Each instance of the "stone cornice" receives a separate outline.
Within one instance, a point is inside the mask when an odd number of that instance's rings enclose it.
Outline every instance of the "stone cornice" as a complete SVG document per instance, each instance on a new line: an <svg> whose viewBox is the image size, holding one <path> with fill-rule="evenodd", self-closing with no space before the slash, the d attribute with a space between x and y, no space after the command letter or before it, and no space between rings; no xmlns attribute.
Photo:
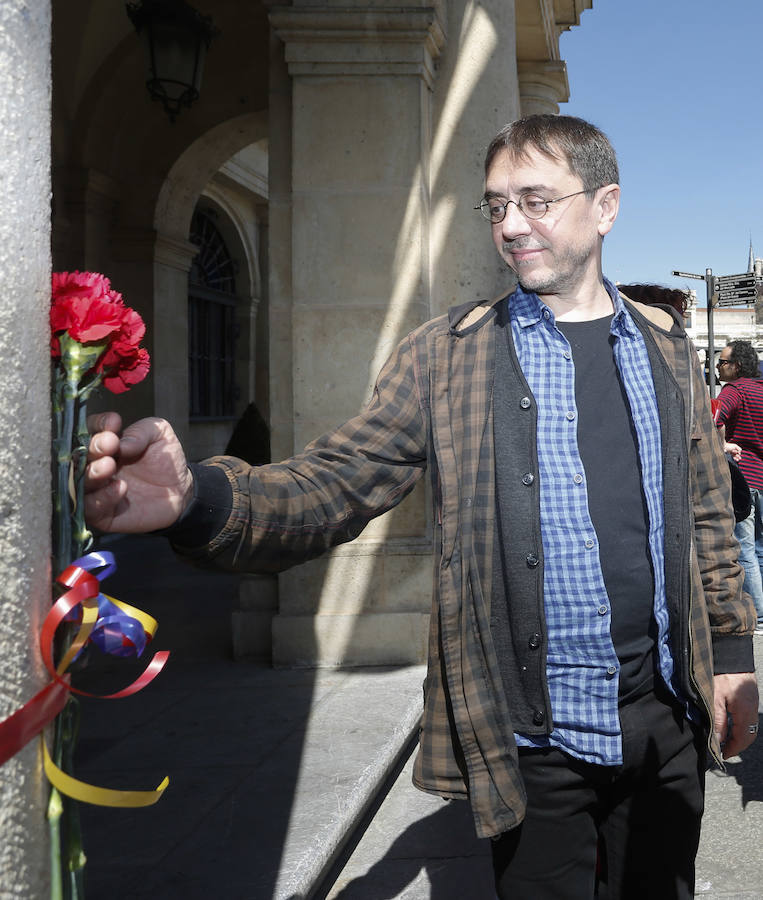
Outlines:
<svg viewBox="0 0 763 900"><path fill-rule="evenodd" d="M572 27L580 24L580 17L582 12L593 7L593 0L554 0L554 7L556 24L560 30L568 30Z"/></svg>
<svg viewBox="0 0 763 900"><path fill-rule="evenodd" d="M521 109L523 115L538 113L559 113L559 103L569 101L569 85L567 77L566 64L560 59L559 38L561 33L580 23L580 17L583 11L592 7L593 0L515 0L516 24L516 50Z"/></svg>
<svg viewBox="0 0 763 900"><path fill-rule="evenodd" d="M190 271L192 261L199 252L199 246L187 240L171 237L167 235L157 234L155 244L155 261L186 272Z"/></svg>
<svg viewBox="0 0 763 900"><path fill-rule="evenodd" d="M559 48L559 37L562 32L579 25L582 11L592 8L593 0L515 0L516 24L516 39L517 59L524 61L555 61L560 59Z"/></svg>
<svg viewBox="0 0 763 900"><path fill-rule="evenodd" d="M187 273L190 269L192 260L199 252L198 246L185 239L158 233L152 229L121 228L116 230L113 235L114 256L119 259L141 260L158 262Z"/></svg>
<svg viewBox="0 0 763 900"><path fill-rule="evenodd" d="M434 7L413 8L403 7L374 8L354 7L272 7L270 14L271 25L285 45L285 56L291 76L362 75L419 75L431 89L434 79L434 60L438 57L445 40L444 30Z"/></svg>

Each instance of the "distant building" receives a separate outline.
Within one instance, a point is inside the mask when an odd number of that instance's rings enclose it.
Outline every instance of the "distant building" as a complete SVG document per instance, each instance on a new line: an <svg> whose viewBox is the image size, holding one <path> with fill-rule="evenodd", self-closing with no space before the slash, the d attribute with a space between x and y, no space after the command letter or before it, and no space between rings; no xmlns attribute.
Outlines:
<svg viewBox="0 0 763 900"><path fill-rule="evenodd" d="M763 359L763 259L755 256L751 241L749 251L747 271L755 273L758 279L758 298L755 305L715 308L713 314L714 346L714 363L723 348L730 342L736 340L749 340ZM707 362L708 336L707 305L698 306L696 290L688 290L689 304L685 315L687 332L694 342L703 363Z"/></svg>

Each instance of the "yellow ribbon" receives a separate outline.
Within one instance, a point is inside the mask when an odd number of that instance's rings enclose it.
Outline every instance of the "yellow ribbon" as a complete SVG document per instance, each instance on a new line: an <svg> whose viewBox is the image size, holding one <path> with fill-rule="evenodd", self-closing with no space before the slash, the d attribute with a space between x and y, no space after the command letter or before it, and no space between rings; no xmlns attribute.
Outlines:
<svg viewBox="0 0 763 900"><path fill-rule="evenodd" d="M95 805L126 808L136 808L154 805L161 797L170 780L166 776L156 789L152 791L119 790L103 788L87 784L70 776L57 767L50 756L46 743L42 738L44 768L47 778L60 792L79 801Z"/></svg>

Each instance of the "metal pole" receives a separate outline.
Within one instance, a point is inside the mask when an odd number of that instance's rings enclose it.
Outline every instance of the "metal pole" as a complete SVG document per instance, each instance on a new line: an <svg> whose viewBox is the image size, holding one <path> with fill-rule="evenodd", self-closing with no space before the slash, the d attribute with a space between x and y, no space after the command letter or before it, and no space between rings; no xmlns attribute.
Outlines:
<svg viewBox="0 0 763 900"><path fill-rule="evenodd" d="M713 313L713 277L711 268L706 268L705 279L706 285L707 307L708 333L708 377L710 397L713 398L716 396L716 378L714 352L714 336Z"/></svg>

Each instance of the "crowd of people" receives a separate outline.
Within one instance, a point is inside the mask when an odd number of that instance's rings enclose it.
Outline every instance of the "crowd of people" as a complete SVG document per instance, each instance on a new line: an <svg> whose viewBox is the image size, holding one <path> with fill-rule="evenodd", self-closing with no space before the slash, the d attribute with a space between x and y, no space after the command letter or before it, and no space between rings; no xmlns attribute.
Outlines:
<svg viewBox="0 0 763 900"><path fill-rule="evenodd" d="M757 614L756 634L763 634L763 495L763 385L757 352L749 341L735 340L723 348L716 364L719 381L724 383L714 405L714 418L725 439L725 450L737 464L749 487L750 511L735 527L735 534L740 544L739 560L745 570L744 589L753 598Z"/></svg>

